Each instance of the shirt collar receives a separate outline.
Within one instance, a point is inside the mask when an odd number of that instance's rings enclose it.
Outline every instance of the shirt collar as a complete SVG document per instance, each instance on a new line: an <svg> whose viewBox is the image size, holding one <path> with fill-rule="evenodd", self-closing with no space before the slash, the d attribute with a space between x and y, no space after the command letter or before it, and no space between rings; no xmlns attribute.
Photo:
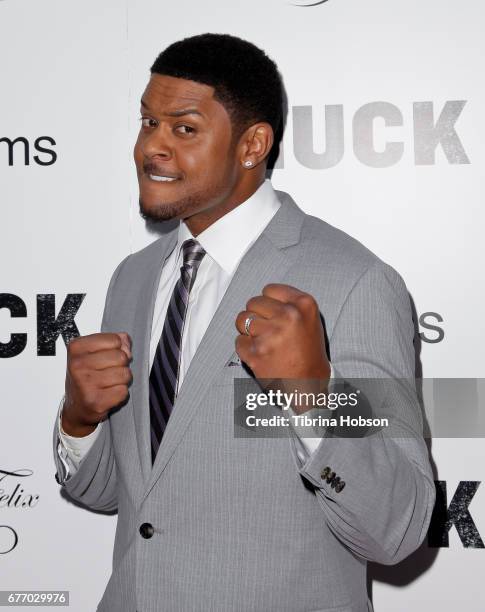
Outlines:
<svg viewBox="0 0 485 612"><path fill-rule="evenodd" d="M244 255L261 234L280 206L280 202L269 179L266 179L262 184L249 198L219 219L198 235L196 239L201 245L209 256L228 274L233 274L238 264ZM185 222L179 224L177 243L177 253L180 257L180 250L184 241L193 237Z"/></svg>

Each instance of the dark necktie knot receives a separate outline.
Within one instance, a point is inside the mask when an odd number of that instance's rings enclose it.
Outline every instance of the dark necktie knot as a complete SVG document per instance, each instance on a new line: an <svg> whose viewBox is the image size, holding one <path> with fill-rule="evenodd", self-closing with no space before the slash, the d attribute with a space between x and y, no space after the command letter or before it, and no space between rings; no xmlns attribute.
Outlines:
<svg viewBox="0 0 485 612"><path fill-rule="evenodd" d="M182 244L183 256L183 265L192 267L197 268L202 260L206 252L202 246L194 239L188 239Z"/></svg>

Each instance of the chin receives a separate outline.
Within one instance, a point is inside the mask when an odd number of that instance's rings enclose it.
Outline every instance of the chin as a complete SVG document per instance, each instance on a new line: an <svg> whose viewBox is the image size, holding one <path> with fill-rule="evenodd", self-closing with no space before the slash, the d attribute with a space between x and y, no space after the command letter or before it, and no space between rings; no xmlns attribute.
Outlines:
<svg viewBox="0 0 485 612"><path fill-rule="evenodd" d="M141 216L146 220L157 222L170 220L175 218L179 218L181 211L180 203L176 202L163 202L158 201L150 204L140 196L139 203L139 211Z"/></svg>
<svg viewBox="0 0 485 612"><path fill-rule="evenodd" d="M211 195L207 192L197 192L189 195L185 194L177 199L171 200L166 199L164 200L156 196L152 193L145 195L141 189L139 200L140 214L144 219L157 222L175 219L185 219L197 213L207 207L202 204L210 200Z"/></svg>

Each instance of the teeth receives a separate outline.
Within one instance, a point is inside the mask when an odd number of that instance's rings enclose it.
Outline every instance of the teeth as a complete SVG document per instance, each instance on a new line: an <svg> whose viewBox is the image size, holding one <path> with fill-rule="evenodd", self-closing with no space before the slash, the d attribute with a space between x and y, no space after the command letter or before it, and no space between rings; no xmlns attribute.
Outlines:
<svg viewBox="0 0 485 612"><path fill-rule="evenodd" d="M151 180L152 180L160 182L171 182L176 180L178 179L170 177L154 175L150 174L149 176Z"/></svg>

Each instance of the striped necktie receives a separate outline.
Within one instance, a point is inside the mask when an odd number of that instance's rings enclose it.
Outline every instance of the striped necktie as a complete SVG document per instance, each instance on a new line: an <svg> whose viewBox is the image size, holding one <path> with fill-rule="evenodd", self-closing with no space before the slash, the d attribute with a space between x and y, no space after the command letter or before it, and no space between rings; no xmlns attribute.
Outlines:
<svg viewBox="0 0 485 612"><path fill-rule="evenodd" d="M203 247L196 240L190 239L183 242L183 265L180 269L181 274L176 284L170 300L160 340L157 346L149 378L149 397L151 432L151 456L153 465L165 429L176 399L182 342L182 338L190 291L195 281L198 268L205 254Z"/></svg>

